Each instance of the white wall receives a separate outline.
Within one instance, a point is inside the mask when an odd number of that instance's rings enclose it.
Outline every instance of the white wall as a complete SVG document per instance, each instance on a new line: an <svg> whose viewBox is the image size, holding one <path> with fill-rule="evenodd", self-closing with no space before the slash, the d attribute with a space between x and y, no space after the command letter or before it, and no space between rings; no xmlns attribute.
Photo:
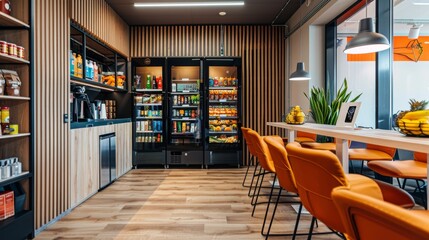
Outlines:
<svg viewBox="0 0 429 240"><path fill-rule="evenodd" d="M289 101L286 102L287 110L291 106L299 105L308 110L310 104L303 94L308 93L312 86L316 86L323 87L325 79L324 46L324 25L342 12L355 2L355 0L331 0L314 16L305 24L291 35L288 40L289 44L288 49L290 50L286 54L289 58L287 69L288 71L287 76L296 70L296 63L299 61L304 61L306 70L310 72L312 79L309 81L296 82L298 81L289 81L289 85L286 90L289 94ZM292 17L287 23L290 28L297 25L302 17L306 15L309 11L323 0L313 0L308 7L304 4ZM301 39L299 35L302 34L302 41Z"/></svg>

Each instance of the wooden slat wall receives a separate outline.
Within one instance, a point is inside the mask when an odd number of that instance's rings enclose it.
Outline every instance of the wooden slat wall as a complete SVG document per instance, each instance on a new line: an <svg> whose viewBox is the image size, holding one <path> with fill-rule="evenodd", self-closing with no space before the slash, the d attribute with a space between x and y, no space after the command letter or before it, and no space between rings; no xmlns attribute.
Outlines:
<svg viewBox="0 0 429 240"><path fill-rule="evenodd" d="M69 39L68 0L35 0L35 34L34 38L35 70L34 80L35 94L35 175L35 224L36 229L59 215L69 208L69 132L68 125L63 123L63 114L68 113L69 86L68 73L68 59Z"/></svg>
<svg viewBox="0 0 429 240"><path fill-rule="evenodd" d="M220 47L223 42L225 56L233 56L242 57L243 71L242 75L244 80L242 84L243 96L243 125L258 131L261 135L276 134L284 135L283 131L266 126L265 123L271 121L280 121L282 116L285 112L285 59L286 55L285 50L284 28L265 26L249 26L229 25L225 26L213 25L195 25L191 26L131 26L131 57L156 57L203 56L220 56ZM244 149L244 159L249 160L247 150Z"/></svg>
<svg viewBox="0 0 429 240"><path fill-rule="evenodd" d="M129 47L130 43L129 38L129 25L103 0L69 0L70 4L70 18L72 19L86 29L95 36L103 41L112 48L126 56L129 56Z"/></svg>

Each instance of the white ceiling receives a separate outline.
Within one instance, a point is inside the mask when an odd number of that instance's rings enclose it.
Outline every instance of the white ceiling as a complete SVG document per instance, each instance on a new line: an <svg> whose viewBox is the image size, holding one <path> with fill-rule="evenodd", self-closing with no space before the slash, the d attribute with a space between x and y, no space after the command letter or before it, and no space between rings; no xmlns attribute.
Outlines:
<svg viewBox="0 0 429 240"><path fill-rule="evenodd" d="M400 35L407 36L411 27L414 23L419 24L423 24L422 29L421 27L420 35L424 35L429 36L429 5L415 5L413 4L415 0L394 0L394 17L395 21L394 26L394 31L395 35ZM357 13L347 20L339 25L337 31L341 34L350 34L357 33L358 29L359 20L365 17L365 9L363 9ZM373 0L368 7L368 17L375 17L375 3ZM429 0L426 1L429 3Z"/></svg>

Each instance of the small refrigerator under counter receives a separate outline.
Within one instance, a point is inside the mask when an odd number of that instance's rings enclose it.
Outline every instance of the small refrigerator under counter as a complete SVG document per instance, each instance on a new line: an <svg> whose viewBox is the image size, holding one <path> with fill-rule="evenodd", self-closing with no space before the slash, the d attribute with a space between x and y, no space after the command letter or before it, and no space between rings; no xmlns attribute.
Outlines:
<svg viewBox="0 0 429 240"><path fill-rule="evenodd" d="M100 135L99 139L100 163L100 183L99 188L100 190L104 188L111 183L116 179L116 138L115 133L112 133L104 135Z"/></svg>

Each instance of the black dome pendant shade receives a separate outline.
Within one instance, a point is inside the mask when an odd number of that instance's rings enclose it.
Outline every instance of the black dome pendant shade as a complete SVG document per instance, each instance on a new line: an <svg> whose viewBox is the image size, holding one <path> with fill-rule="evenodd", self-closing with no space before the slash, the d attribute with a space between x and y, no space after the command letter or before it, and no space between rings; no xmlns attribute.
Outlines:
<svg viewBox="0 0 429 240"><path fill-rule="evenodd" d="M310 80L310 74L304 70L304 62L298 62L297 64L297 68L295 72L294 72L290 75L289 80Z"/></svg>
<svg viewBox="0 0 429 240"><path fill-rule="evenodd" d="M365 18L360 20L359 27L359 33L353 38L347 44L345 48L344 53L349 54L360 54L376 52L382 51L391 48L388 39L383 35L379 33L374 32L373 22L372 18Z"/></svg>

